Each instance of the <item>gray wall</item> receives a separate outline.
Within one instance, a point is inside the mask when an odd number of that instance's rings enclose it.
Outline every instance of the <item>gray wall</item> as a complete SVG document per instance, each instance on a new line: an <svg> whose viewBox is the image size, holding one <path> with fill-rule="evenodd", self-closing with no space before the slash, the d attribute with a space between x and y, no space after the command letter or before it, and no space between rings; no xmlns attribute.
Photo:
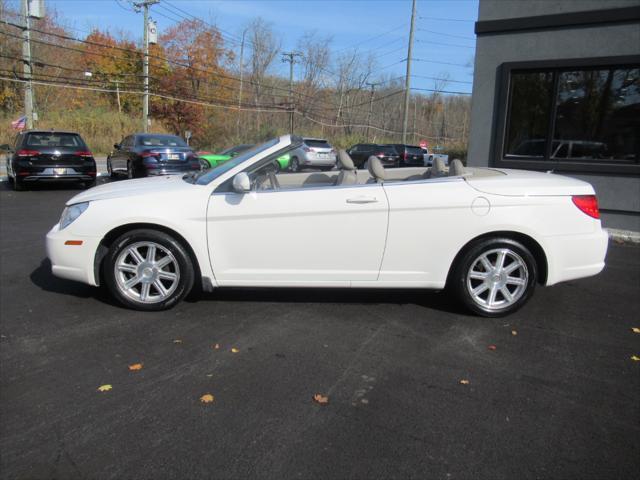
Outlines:
<svg viewBox="0 0 640 480"><path fill-rule="evenodd" d="M502 63L509 62L631 55L640 55L640 24L613 24L602 26L525 32L494 35L477 36L468 160L469 165L482 166L489 165L493 130L491 126L495 120L496 82L498 78L498 68ZM640 178L630 176L570 174L593 184L599 197L600 206L603 210L603 222L606 227L631 229L640 232ZM566 0L559 2L544 0L480 0L479 21L492 20L604 8L628 7L640 5L640 0Z"/></svg>

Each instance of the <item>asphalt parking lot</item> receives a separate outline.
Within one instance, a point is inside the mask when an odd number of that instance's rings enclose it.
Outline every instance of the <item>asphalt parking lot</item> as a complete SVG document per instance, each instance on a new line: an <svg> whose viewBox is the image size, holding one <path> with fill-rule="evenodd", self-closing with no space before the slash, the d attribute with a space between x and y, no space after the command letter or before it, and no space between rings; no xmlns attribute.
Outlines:
<svg viewBox="0 0 640 480"><path fill-rule="evenodd" d="M443 294L416 291L226 290L184 302L169 312L142 314L116 306L104 291L53 277L45 257L44 236L59 217L65 201L81 190L50 188L14 193L2 182L0 190L0 477L9 479L282 478L589 479L636 479L640 470L640 362L630 358L640 354L640 335L630 329L640 326L640 247L611 244L605 271L596 277L538 290L533 300L521 311L507 318L494 320L468 316ZM328 396L329 404L320 405L312 400L315 393ZM205 393L215 397L212 403L200 402ZM99 393L98 387L109 384L112 390ZM128 369L139 362L140 370Z"/></svg>

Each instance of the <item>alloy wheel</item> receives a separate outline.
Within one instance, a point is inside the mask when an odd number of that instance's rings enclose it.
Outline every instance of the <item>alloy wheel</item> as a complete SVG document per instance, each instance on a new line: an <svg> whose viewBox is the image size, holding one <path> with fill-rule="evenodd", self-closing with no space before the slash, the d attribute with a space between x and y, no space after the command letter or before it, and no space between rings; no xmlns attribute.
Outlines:
<svg viewBox="0 0 640 480"><path fill-rule="evenodd" d="M466 287L471 298L476 304L485 309L492 311L502 310L515 304L525 293L529 282L529 274L526 263L519 254L508 248L498 248L483 252L471 263L466 276Z"/></svg>
<svg viewBox="0 0 640 480"><path fill-rule="evenodd" d="M171 296L178 286L180 279L180 270L178 262L174 255L165 247L155 242L146 241L132 244L128 246L118 255L114 267L114 274L118 288L122 294L135 301L147 304L159 303Z"/></svg>

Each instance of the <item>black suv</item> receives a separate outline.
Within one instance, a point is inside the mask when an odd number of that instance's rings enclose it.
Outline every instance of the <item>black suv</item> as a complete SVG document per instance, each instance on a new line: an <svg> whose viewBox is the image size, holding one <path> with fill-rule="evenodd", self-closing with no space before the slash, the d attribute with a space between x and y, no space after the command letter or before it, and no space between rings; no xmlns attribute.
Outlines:
<svg viewBox="0 0 640 480"><path fill-rule="evenodd" d="M23 190L28 184L53 181L82 182L86 188L96 185L96 164L93 155L79 134L74 132L29 130L18 134L13 146L4 145L0 148L8 152L7 159L7 174L16 191Z"/></svg>
<svg viewBox="0 0 640 480"><path fill-rule="evenodd" d="M364 168L366 162L370 156L375 156L379 158L384 167L398 167L400 163L400 157L395 148L391 145L365 144L358 144L351 147L347 152L350 156L358 169Z"/></svg>
<svg viewBox="0 0 640 480"><path fill-rule="evenodd" d="M418 146L407 145L403 144L393 144L400 157L400 166L425 166L424 156L424 152L422 148Z"/></svg>

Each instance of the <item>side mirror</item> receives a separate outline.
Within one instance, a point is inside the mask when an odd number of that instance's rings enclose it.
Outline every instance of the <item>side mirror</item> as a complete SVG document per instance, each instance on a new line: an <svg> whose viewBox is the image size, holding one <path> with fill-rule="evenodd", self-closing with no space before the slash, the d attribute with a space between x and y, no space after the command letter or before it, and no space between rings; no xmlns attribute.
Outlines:
<svg viewBox="0 0 640 480"><path fill-rule="evenodd" d="M240 172L234 176L232 184L233 190L237 193L248 193L251 189L251 182L249 177L246 172Z"/></svg>
<svg viewBox="0 0 640 480"><path fill-rule="evenodd" d="M120 144L116 143L113 145L114 149L119 150L120 150L121 147Z"/></svg>

